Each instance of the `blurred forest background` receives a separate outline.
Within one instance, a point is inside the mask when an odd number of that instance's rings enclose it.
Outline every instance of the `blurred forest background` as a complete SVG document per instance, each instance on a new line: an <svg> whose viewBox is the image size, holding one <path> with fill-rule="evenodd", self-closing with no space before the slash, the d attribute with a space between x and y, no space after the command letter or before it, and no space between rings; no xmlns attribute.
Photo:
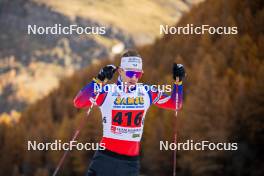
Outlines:
<svg viewBox="0 0 264 176"><path fill-rule="evenodd" d="M214 26L238 26L238 35L168 35L156 39L153 44L137 47L144 61L144 75L142 81L151 84L172 83L171 67L173 62L185 64L188 75L184 82L184 89L185 93L183 109L179 114L178 127L180 142L191 138L195 141L208 140L212 142L238 142L238 151L178 151L177 174L181 176L201 175L260 176L264 174L264 170L262 146L263 142L264 88L264 8L264 0L231 0L208 0L197 5L193 5L190 11L185 10L176 26L184 26L189 23L196 25L208 24ZM120 63L117 55L113 60L103 59L99 61L92 58L111 58L111 45L97 45L97 39L83 38L79 42L78 37L57 39L36 39L20 38L19 30L11 35L1 24L0 31L5 31L1 35L0 54L2 58L13 56L14 63L24 57L27 64L19 62L20 67L16 66L14 75L19 75L19 68L27 69L31 68L27 58L35 57L39 64L43 64L43 60L50 58L46 63L64 70L68 67L58 62L59 58L78 58L73 67L74 72L67 77L59 79L58 85L41 98L35 100L18 110L21 114L17 120L3 120L0 126L0 175L25 176L46 176L51 174L62 154L58 151L27 151L27 140L36 140L40 142L49 142L59 139L68 141L81 118L85 118L85 111L74 109L72 102L79 89L89 82L98 72L101 67L109 63ZM172 151L159 151L159 140L172 142L173 136L174 113L151 106L146 119L142 144L141 161L141 175L172 175ZM63 166L60 175L84 175L94 151L72 151ZM100 140L102 127L99 109L95 108L87 121L85 128L81 131L80 142L96 142ZM139 31L132 31L126 30L120 21L110 21L111 25L121 32L110 33L114 36L123 33L125 37L105 37L107 41L112 41L113 38L124 44L125 48L138 46L137 39ZM22 6L13 2L2 1L0 22L5 21L3 17L5 10L9 8L11 14L18 13L13 7L31 9L33 2L24 1L26 5ZM88 40L96 43L90 47L101 52L105 49L105 54L89 57L90 46L85 45ZM60 8L59 3L48 2L51 8L57 9L61 13L69 7ZM17 15L7 15L6 26L11 21L21 17L21 13ZM17 93L16 89L7 86L4 90L8 92L7 97ZM165 8L169 7L173 11L173 1L168 1L167 7L160 1L153 1ZM61 47L63 52L59 56L49 51ZM12 100L5 97L0 97L3 105ZM85 46L82 50L74 49L73 45L80 46L80 42ZM9 68L1 67L1 75L8 72ZM10 77L1 77L1 83L9 81ZM71 50L69 56L64 49L68 45ZM13 43L7 43L13 35ZM61 43L61 40L67 40L69 44ZM36 80L44 74L36 74ZM35 54L36 50L41 50L40 55ZM190 7L190 2L186 6L181 2L184 7ZM158 37L157 33L152 35L153 38ZM171 22L169 16L165 22ZM139 25L136 20L130 22ZM10 79L16 81L16 76ZM10 114L4 114L12 119ZM160 16L167 16L163 12ZM33 71L27 73L34 75ZM80 15L86 12L80 11ZM102 21L107 19L102 17ZM152 1L143 1L148 3ZM46 48L47 52L43 52Z"/></svg>

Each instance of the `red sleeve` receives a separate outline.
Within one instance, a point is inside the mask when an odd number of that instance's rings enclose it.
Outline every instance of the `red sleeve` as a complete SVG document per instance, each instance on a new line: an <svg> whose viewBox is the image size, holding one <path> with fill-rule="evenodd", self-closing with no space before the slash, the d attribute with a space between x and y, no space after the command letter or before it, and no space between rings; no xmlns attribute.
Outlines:
<svg viewBox="0 0 264 176"><path fill-rule="evenodd" d="M173 110L178 110L182 108L183 91L183 87L181 83L181 82L177 84L174 84L174 86L170 96L162 92L158 91L152 91L151 89L149 94L151 98L151 103L152 103L157 106L161 108Z"/></svg>
<svg viewBox="0 0 264 176"><path fill-rule="evenodd" d="M87 84L84 88L80 90L76 97L74 99L73 103L76 108L86 108L90 107L96 96L95 89L95 85L98 84L94 81L90 82L92 83ZM95 105L100 106L102 105L107 94L107 92L99 92L98 98L97 99Z"/></svg>

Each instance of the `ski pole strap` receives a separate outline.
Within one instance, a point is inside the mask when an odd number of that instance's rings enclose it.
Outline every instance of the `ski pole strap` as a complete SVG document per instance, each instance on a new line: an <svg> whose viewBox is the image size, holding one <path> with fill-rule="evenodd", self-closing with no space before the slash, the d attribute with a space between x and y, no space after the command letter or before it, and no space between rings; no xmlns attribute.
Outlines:
<svg viewBox="0 0 264 176"><path fill-rule="evenodd" d="M174 84L178 85L182 85L182 81L175 81Z"/></svg>
<svg viewBox="0 0 264 176"><path fill-rule="evenodd" d="M95 78L97 77L93 78L93 81L98 84L103 84L103 82L97 78Z"/></svg>

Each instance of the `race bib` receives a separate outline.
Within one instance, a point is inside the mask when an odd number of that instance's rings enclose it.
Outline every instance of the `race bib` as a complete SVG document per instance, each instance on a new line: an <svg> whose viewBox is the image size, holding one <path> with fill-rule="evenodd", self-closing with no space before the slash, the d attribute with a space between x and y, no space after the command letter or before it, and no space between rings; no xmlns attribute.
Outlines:
<svg viewBox="0 0 264 176"><path fill-rule="evenodd" d="M136 127L141 127L142 125L142 119L144 112L144 110L112 110L112 125L116 126L127 127L135 128Z"/></svg>

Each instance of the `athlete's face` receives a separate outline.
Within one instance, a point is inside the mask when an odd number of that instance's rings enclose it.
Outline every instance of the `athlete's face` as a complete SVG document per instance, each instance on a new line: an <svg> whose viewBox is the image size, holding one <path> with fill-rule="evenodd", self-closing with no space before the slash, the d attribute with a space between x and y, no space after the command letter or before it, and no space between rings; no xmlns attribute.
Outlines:
<svg viewBox="0 0 264 176"><path fill-rule="evenodd" d="M124 83L127 83L128 87L130 85L134 85L138 83L138 81L143 73L143 71L142 70L130 69L125 69L125 70L121 68L119 68L118 71Z"/></svg>

